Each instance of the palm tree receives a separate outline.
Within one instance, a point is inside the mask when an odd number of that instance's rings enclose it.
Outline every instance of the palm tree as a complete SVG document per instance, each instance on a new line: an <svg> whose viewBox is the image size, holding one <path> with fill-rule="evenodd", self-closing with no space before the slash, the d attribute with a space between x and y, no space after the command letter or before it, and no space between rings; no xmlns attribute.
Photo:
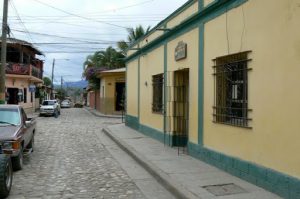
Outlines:
<svg viewBox="0 0 300 199"><path fill-rule="evenodd" d="M113 47L109 46L106 50L98 51L91 55L88 55L83 65L83 72L82 76L89 81L89 84L96 89L99 87L99 81L96 76L98 71L101 70L111 69L125 67L125 64L123 60L124 56L121 52L119 52L115 49Z"/></svg>
<svg viewBox="0 0 300 199"><path fill-rule="evenodd" d="M140 25L135 28L129 28L127 29L128 33L127 42L123 40L119 42L118 43L118 47L124 54L126 50L131 44L132 44L146 34L150 31L150 26L148 26L145 30L142 25Z"/></svg>

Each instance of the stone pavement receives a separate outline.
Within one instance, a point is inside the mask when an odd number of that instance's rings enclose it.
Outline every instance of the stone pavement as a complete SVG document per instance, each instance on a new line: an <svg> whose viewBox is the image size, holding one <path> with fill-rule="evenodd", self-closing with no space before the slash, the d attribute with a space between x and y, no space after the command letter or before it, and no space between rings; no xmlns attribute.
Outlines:
<svg viewBox="0 0 300 199"><path fill-rule="evenodd" d="M71 108L73 109L62 109L61 114L58 118L50 117L37 117L38 127L35 139L35 151L24 159L24 169L14 173L13 186L10 194L9 199L30 199L83 198L89 199L96 198L116 198L143 199L145 196L114 157L110 154L101 141L98 136L102 128L108 125L120 123L120 119L113 119L99 118L95 117L85 110Z"/></svg>
<svg viewBox="0 0 300 199"><path fill-rule="evenodd" d="M166 146L159 142L125 126L124 123L105 127L104 132L139 163L163 185L168 190L175 196L178 198L192 198L215 199L270 199L278 198L280 197L263 189L238 178L194 158L190 156L183 154L178 155L177 149ZM215 186L213 185L223 185L223 187ZM212 185L214 186L207 187L207 186Z"/></svg>

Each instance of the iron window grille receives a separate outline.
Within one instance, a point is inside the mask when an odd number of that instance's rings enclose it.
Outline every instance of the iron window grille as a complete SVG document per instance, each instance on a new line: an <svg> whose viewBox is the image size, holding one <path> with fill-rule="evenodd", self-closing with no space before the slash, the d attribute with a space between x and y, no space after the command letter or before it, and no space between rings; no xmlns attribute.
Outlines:
<svg viewBox="0 0 300 199"><path fill-rule="evenodd" d="M160 74L152 76L153 93L153 97L152 110L154 113L163 113L163 83L164 79L163 74Z"/></svg>
<svg viewBox="0 0 300 199"><path fill-rule="evenodd" d="M248 51L240 53L232 54L227 56L217 57L214 61L215 65L213 66L214 70L214 83L215 95L213 111L213 121L217 123L227 124L235 126L244 127L250 128L249 125L250 118L248 112L251 111L248 107L248 71L251 70L248 66L248 62L252 60L248 58L248 54L252 51Z"/></svg>

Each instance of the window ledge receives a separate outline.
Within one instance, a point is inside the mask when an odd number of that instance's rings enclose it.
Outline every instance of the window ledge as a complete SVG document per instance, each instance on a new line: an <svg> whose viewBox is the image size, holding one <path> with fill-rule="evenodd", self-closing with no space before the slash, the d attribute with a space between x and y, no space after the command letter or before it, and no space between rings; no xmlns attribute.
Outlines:
<svg viewBox="0 0 300 199"><path fill-rule="evenodd" d="M249 129L254 129L252 127L248 126L237 125L229 123L223 122L219 122L213 121L213 123L217 124L221 124L230 126L235 127Z"/></svg>

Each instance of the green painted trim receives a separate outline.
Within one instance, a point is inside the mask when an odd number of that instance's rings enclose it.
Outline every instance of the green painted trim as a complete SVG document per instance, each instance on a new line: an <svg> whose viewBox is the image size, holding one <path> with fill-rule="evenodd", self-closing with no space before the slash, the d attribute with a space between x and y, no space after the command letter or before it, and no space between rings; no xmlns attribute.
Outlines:
<svg viewBox="0 0 300 199"><path fill-rule="evenodd" d="M198 72L198 143L201 147L203 144L203 118L204 112L203 108L204 100L204 23L201 23L199 26L199 48L198 65L199 63Z"/></svg>
<svg viewBox="0 0 300 199"><path fill-rule="evenodd" d="M272 192L282 197L290 199L300 198L300 179L295 178L291 176L281 173L265 167L260 166L254 163L242 160L238 158L226 155L219 152L214 151L193 143L189 142L188 145L188 150L190 155L217 167L229 173L245 180Z"/></svg>
<svg viewBox="0 0 300 199"><path fill-rule="evenodd" d="M127 51L131 48L136 45L151 34L155 32L157 28L163 27L166 28L168 22L169 22L174 18L183 12L193 4L197 1L195 0L190 0L177 9L167 17L163 20L160 22L155 26L146 34L142 37L137 40L129 46Z"/></svg>
<svg viewBox="0 0 300 199"><path fill-rule="evenodd" d="M164 143L164 136L163 132L160 131L156 129L140 124L140 127L139 132L147 136L157 140L163 143Z"/></svg>
<svg viewBox="0 0 300 199"><path fill-rule="evenodd" d="M163 126L164 130L164 137L165 141L164 144L170 143L166 141L167 135L167 125L166 127L167 117L166 119L167 115L167 80L168 82L167 71L167 43L165 43L164 46L164 122Z"/></svg>
<svg viewBox="0 0 300 199"><path fill-rule="evenodd" d="M128 74L127 76L128 72L128 66L129 65L125 64L126 69L125 76L125 87L126 85L125 90L126 88L125 93L125 115L127 113L128 105L127 101L128 103L127 95L128 97Z"/></svg>
<svg viewBox="0 0 300 199"><path fill-rule="evenodd" d="M139 55L138 62L138 121L140 121L140 57Z"/></svg>
<svg viewBox="0 0 300 199"><path fill-rule="evenodd" d="M206 22L211 20L218 16L219 16L229 10L239 6L249 0L217 0L219 1L215 1L205 8L182 22L182 23L176 26L172 29L171 30L164 33L164 34L140 49L125 59L125 62L129 62L139 56L143 53L146 53L160 46L165 42L169 41L183 34L184 34L192 29L197 27L198 24Z"/></svg>
<svg viewBox="0 0 300 199"><path fill-rule="evenodd" d="M185 147L187 146L188 141L188 137L183 137L176 135L172 135L171 137L172 141L171 139L172 146Z"/></svg>
<svg viewBox="0 0 300 199"><path fill-rule="evenodd" d="M5 104L5 100L0 100L0 104Z"/></svg>
<svg viewBox="0 0 300 199"><path fill-rule="evenodd" d="M139 129L138 131L143 134L156 140L162 142L160 143L164 143L164 136L163 132L162 132L158 130L147 126L142 124L139 125ZM182 146L187 143L187 139L185 138L181 138L174 135L168 136L170 135L166 136L166 143L170 143L170 146L173 147L178 146Z"/></svg>
<svg viewBox="0 0 300 199"><path fill-rule="evenodd" d="M198 11L199 13L202 9L203 11L204 5L204 0L198 0Z"/></svg>
<svg viewBox="0 0 300 199"><path fill-rule="evenodd" d="M158 130L139 123L138 118L133 116L127 115L126 114L125 121L126 126L127 126L145 135L161 142L162 143L164 143L164 137L164 133ZM170 143L170 146L181 146L187 143L187 139L186 138L182 138L172 135L170 137L168 136L165 137L166 139L166 143Z"/></svg>
<svg viewBox="0 0 300 199"><path fill-rule="evenodd" d="M139 130L139 123L138 118L133 116L127 115L125 117L125 122L126 126L130 127L136 130Z"/></svg>

